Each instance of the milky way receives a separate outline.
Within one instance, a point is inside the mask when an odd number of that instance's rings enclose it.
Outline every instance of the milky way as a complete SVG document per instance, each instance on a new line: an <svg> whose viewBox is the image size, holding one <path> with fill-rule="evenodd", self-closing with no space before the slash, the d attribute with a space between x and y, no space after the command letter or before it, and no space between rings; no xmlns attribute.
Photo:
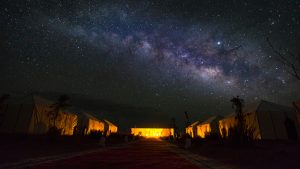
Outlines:
<svg viewBox="0 0 300 169"><path fill-rule="evenodd" d="M97 98L112 100L118 103L149 107L171 114L175 112L189 111L195 113L202 112L211 113L224 113L231 108L229 101L232 96L240 95L248 102L264 99L285 104L289 104L293 100L299 98L300 83L287 73L288 69L274 59L276 57L266 42L266 38L270 38L275 46L289 49L293 52L299 53L300 3L295 1L225 1L171 1L143 1L114 3L99 1L74 1L70 2L54 0L49 2L39 1L2 2L1 9L1 49L6 55L1 57L1 75L2 91L20 92L51 91L78 93Z"/></svg>

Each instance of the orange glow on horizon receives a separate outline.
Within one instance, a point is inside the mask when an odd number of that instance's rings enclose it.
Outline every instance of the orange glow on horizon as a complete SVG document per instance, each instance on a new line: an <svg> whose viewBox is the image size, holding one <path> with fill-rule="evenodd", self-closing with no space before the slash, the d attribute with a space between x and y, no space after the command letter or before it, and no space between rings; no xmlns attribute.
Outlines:
<svg viewBox="0 0 300 169"><path fill-rule="evenodd" d="M136 136L153 137L157 137L155 138L162 137L167 137L174 134L174 132L173 128L131 128L131 134L135 135Z"/></svg>

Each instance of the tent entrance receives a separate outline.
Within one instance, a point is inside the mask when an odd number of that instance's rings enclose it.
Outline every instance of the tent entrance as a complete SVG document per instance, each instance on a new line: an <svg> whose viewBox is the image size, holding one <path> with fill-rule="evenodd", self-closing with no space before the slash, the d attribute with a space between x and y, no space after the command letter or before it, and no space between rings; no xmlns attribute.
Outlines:
<svg viewBox="0 0 300 169"><path fill-rule="evenodd" d="M293 120L287 117L286 116L285 125L287 133L288 139L293 140L298 140L298 136L297 131L295 124Z"/></svg>

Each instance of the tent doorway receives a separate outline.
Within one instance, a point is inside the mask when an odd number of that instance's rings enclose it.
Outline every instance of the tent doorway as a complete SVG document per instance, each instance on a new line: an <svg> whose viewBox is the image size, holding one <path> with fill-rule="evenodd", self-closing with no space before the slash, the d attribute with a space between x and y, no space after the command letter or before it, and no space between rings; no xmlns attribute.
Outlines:
<svg viewBox="0 0 300 169"><path fill-rule="evenodd" d="M296 127L294 121L288 117L286 117L285 121L285 125L287 133L288 139L293 140L298 140L298 136Z"/></svg>

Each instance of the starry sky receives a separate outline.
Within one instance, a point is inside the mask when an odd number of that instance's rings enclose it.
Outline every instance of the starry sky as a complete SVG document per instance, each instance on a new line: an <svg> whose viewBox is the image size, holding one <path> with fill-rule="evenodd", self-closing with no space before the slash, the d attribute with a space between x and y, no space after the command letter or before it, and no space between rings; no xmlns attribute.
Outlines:
<svg viewBox="0 0 300 169"><path fill-rule="evenodd" d="M184 118L183 111L189 111L192 120L214 114L225 114L233 110L229 101L233 96L238 95L244 99L247 104L263 99L282 104L289 104L300 97L300 82L288 74L289 69L276 60L275 56L266 40L267 37L277 49L286 49L296 54L300 53L300 1L294 0L246 0L242 1L234 0L225 1L221 0L190 0L184 1L174 0L138 1L60 0L20 0L0 1L0 73L1 79L0 92L5 93L53 92L74 93L92 98L109 101L120 105L143 108L149 111L139 112L139 118L152 116L151 112L166 118L174 117L178 119Z"/></svg>

